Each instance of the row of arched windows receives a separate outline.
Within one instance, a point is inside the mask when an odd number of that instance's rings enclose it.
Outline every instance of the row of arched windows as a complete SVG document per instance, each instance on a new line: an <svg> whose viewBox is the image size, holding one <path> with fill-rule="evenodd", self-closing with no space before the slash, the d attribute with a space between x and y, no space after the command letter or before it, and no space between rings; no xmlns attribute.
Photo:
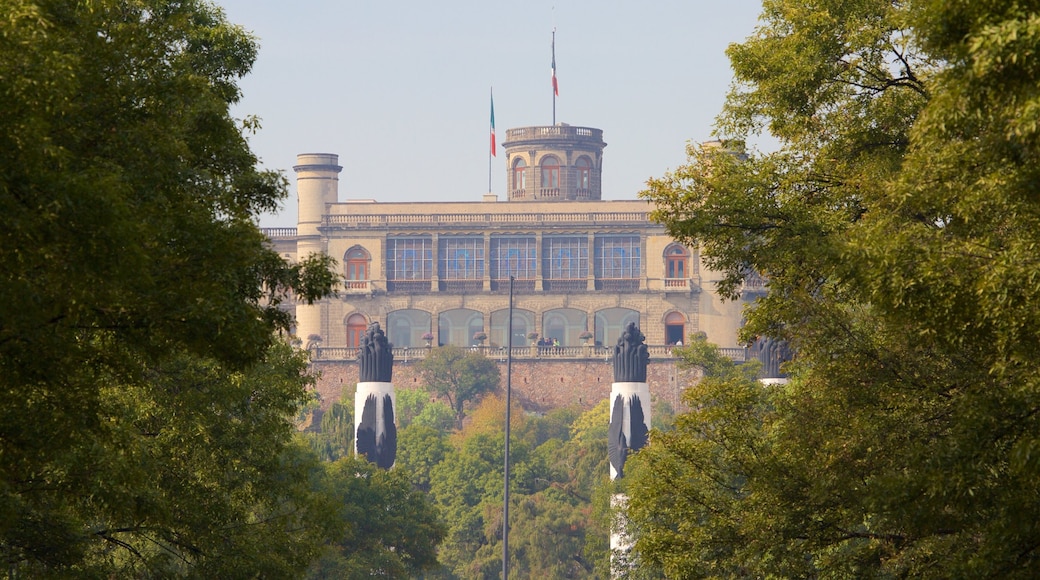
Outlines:
<svg viewBox="0 0 1040 580"><path fill-rule="evenodd" d="M558 197L561 184L561 162L556 156L546 155L541 159L537 175L539 179L539 192L542 197ZM592 163L590 158L586 156L581 156L576 161L574 166L576 183L574 185L578 197L588 197L592 180ZM511 170L511 185L514 192L514 197L523 197L528 185L527 180L527 163L523 158L518 157L514 160Z"/></svg>
<svg viewBox="0 0 1040 580"><path fill-rule="evenodd" d="M454 309L441 312L437 317L435 335L433 314L413 308L388 312L386 323L387 338L397 347L423 347L429 342L439 345L469 346L474 344L474 334L483 333L487 334L486 346L499 347L507 345L509 309L493 311L487 318L483 312L469 309ZM570 308L546 310L541 315L540 337L558 340L561 346L576 346L583 343L581 335L591 329L596 345L613 345L629 323L641 324L639 311L625 308L609 308L596 311L590 316L586 311ZM514 347L529 344L528 335L537 329L535 312L514 308L512 326ZM673 311L664 316L665 337L669 345L681 341L685 335L687 319L681 312ZM346 317L347 347L356 347L371 321L360 312ZM436 337L428 341L426 335Z"/></svg>

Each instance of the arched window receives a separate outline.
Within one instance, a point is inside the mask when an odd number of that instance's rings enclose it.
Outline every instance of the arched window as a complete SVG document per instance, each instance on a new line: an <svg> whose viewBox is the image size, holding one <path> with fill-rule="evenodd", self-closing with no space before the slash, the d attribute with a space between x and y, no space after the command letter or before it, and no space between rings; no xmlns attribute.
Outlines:
<svg viewBox="0 0 1040 580"><path fill-rule="evenodd" d="M540 183L540 197L559 197L560 179L560 161L555 157L550 155L545 157L541 160L540 169L541 178Z"/></svg>
<svg viewBox="0 0 1040 580"><path fill-rule="evenodd" d="M665 287L685 287L690 276L689 261L690 254L686 248L678 244L671 244L666 247L664 255L665 261Z"/></svg>
<svg viewBox="0 0 1040 580"><path fill-rule="evenodd" d="M483 313L469 309L452 309L440 313L438 323L438 337L440 345L450 344L463 347L472 345L472 338L475 333L484 331Z"/></svg>
<svg viewBox="0 0 1040 580"><path fill-rule="evenodd" d="M681 312L673 311L666 315L664 319L665 331L665 340L667 344L676 344L685 341L685 334L686 318Z"/></svg>
<svg viewBox="0 0 1040 580"><path fill-rule="evenodd" d="M626 326L630 323L635 323L638 327L640 322L639 311L625 308L609 308L600 310L595 313L595 323L594 334L596 343L603 346L613 346L621 336Z"/></svg>
<svg viewBox="0 0 1040 580"><path fill-rule="evenodd" d="M356 313L351 315L346 319L347 339L346 346L350 348L360 347L360 338L367 331L368 322L366 318L360 314Z"/></svg>
<svg viewBox="0 0 1040 580"><path fill-rule="evenodd" d="M348 250L344 256L345 274L347 288L367 288L367 282L370 278L370 269L371 257L367 250L359 246L355 246Z"/></svg>
<svg viewBox="0 0 1040 580"><path fill-rule="evenodd" d="M524 159L518 157L514 162L512 168L512 182L513 198L521 198L525 196L526 184L526 173L527 165Z"/></svg>
<svg viewBox="0 0 1040 580"><path fill-rule="evenodd" d="M579 199L587 199L591 197L591 163L588 157L583 156L578 159L576 163L576 176L577 180L576 197Z"/></svg>
<svg viewBox="0 0 1040 580"><path fill-rule="evenodd" d="M432 315L428 312L412 309L390 311L387 316L387 339L396 347L416 347L424 345L426 341L423 339L423 335L431 332Z"/></svg>
<svg viewBox="0 0 1040 580"><path fill-rule="evenodd" d="M571 308L561 308L547 311L543 314L542 331L543 337L560 340L561 346L575 346L581 344L580 334L588 328L587 321L588 317L586 312Z"/></svg>
<svg viewBox="0 0 1040 580"><path fill-rule="evenodd" d="M513 339L512 343L514 347L526 346L527 342L526 335L535 329L535 317L534 312L521 309L514 309L512 329L513 333ZM489 338L491 347L505 347L507 343L509 315L509 309L504 309L491 312L491 320Z"/></svg>

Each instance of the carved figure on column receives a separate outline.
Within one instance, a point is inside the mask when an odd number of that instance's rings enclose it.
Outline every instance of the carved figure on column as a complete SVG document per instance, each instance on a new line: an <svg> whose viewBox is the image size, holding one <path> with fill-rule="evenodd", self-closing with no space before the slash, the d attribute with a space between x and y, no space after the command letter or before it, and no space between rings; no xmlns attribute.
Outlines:
<svg viewBox="0 0 1040 580"><path fill-rule="evenodd" d="M367 330L360 338L360 347L358 356L359 366L359 382L392 382L392 370L393 358L392 347L377 321L371 324Z"/></svg>
<svg viewBox="0 0 1040 580"><path fill-rule="evenodd" d="M392 378L392 368L393 360L392 347L378 323L373 323L361 338L358 358L359 366L359 380L355 401L356 430L355 435L355 451L382 468L388 469L395 464L397 437L394 406L395 399Z"/></svg>
<svg viewBox="0 0 1040 580"><path fill-rule="evenodd" d="M646 382L647 367L649 360L649 352L644 342L646 338L635 323L629 323L625 328L614 349L614 382Z"/></svg>
<svg viewBox="0 0 1040 580"><path fill-rule="evenodd" d="M614 382L611 393L612 409L608 435L608 456L610 461L612 479L623 477L623 467L629 452L638 450L646 444L649 430L649 413L644 408L644 404L649 405L649 391L646 381L649 352L644 342L645 337L634 323L630 323L625 328L614 349Z"/></svg>
<svg viewBox="0 0 1040 580"><path fill-rule="evenodd" d="M761 379L786 378L787 374L782 371L781 366L792 359L791 349L786 341L777 340L767 337L761 337L756 340L749 349L751 355L762 364L759 374Z"/></svg>

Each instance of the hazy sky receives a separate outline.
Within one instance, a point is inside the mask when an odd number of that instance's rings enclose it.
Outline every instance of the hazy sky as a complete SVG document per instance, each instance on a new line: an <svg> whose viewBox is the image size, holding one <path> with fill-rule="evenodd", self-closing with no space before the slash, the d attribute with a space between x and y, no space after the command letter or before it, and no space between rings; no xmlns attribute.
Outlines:
<svg viewBox="0 0 1040 580"><path fill-rule="evenodd" d="M686 143L710 140L712 124L733 78L723 50L753 33L760 7L759 0L654 0L643 2L615 0L442 1L272 0L217 0L230 18L258 37L261 51L251 74L241 81L245 99L234 109L235 116L257 115L263 127L250 141L266 168L282 169L294 184L292 168L298 153L337 153L341 162L340 199L375 199L379 201L479 201L487 191L491 87L494 91L498 154L492 161L492 190L505 200L505 156L501 146L508 128L552 124L551 59L552 29L556 27L556 57L560 94L556 102L556 121L604 131L603 199L634 199L648 178L661 175L684 162ZM296 226L295 188L281 213L261 219L263 227Z"/></svg>

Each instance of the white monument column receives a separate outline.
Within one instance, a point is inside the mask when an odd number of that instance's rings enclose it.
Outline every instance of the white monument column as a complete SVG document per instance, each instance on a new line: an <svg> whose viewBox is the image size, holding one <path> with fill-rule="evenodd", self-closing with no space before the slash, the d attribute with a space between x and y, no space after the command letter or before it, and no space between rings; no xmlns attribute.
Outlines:
<svg viewBox="0 0 1040 580"><path fill-rule="evenodd" d="M359 366L359 380L355 396L355 453L363 456L381 468L389 469L396 463L397 431L395 413L396 398L392 377L393 354L392 347L378 323L373 323L362 337L358 356Z"/></svg>
<svg viewBox="0 0 1040 580"><path fill-rule="evenodd" d="M614 349L614 381L611 388L611 414L608 432L608 451L611 481L623 478L625 462L630 451L637 451L646 444L651 424L650 394L647 379L647 369L649 355L644 336L633 322L626 326ZM627 532L627 495L617 493L610 499L613 515L610 535L611 565L612 576L622 577L633 544Z"/></svg>

